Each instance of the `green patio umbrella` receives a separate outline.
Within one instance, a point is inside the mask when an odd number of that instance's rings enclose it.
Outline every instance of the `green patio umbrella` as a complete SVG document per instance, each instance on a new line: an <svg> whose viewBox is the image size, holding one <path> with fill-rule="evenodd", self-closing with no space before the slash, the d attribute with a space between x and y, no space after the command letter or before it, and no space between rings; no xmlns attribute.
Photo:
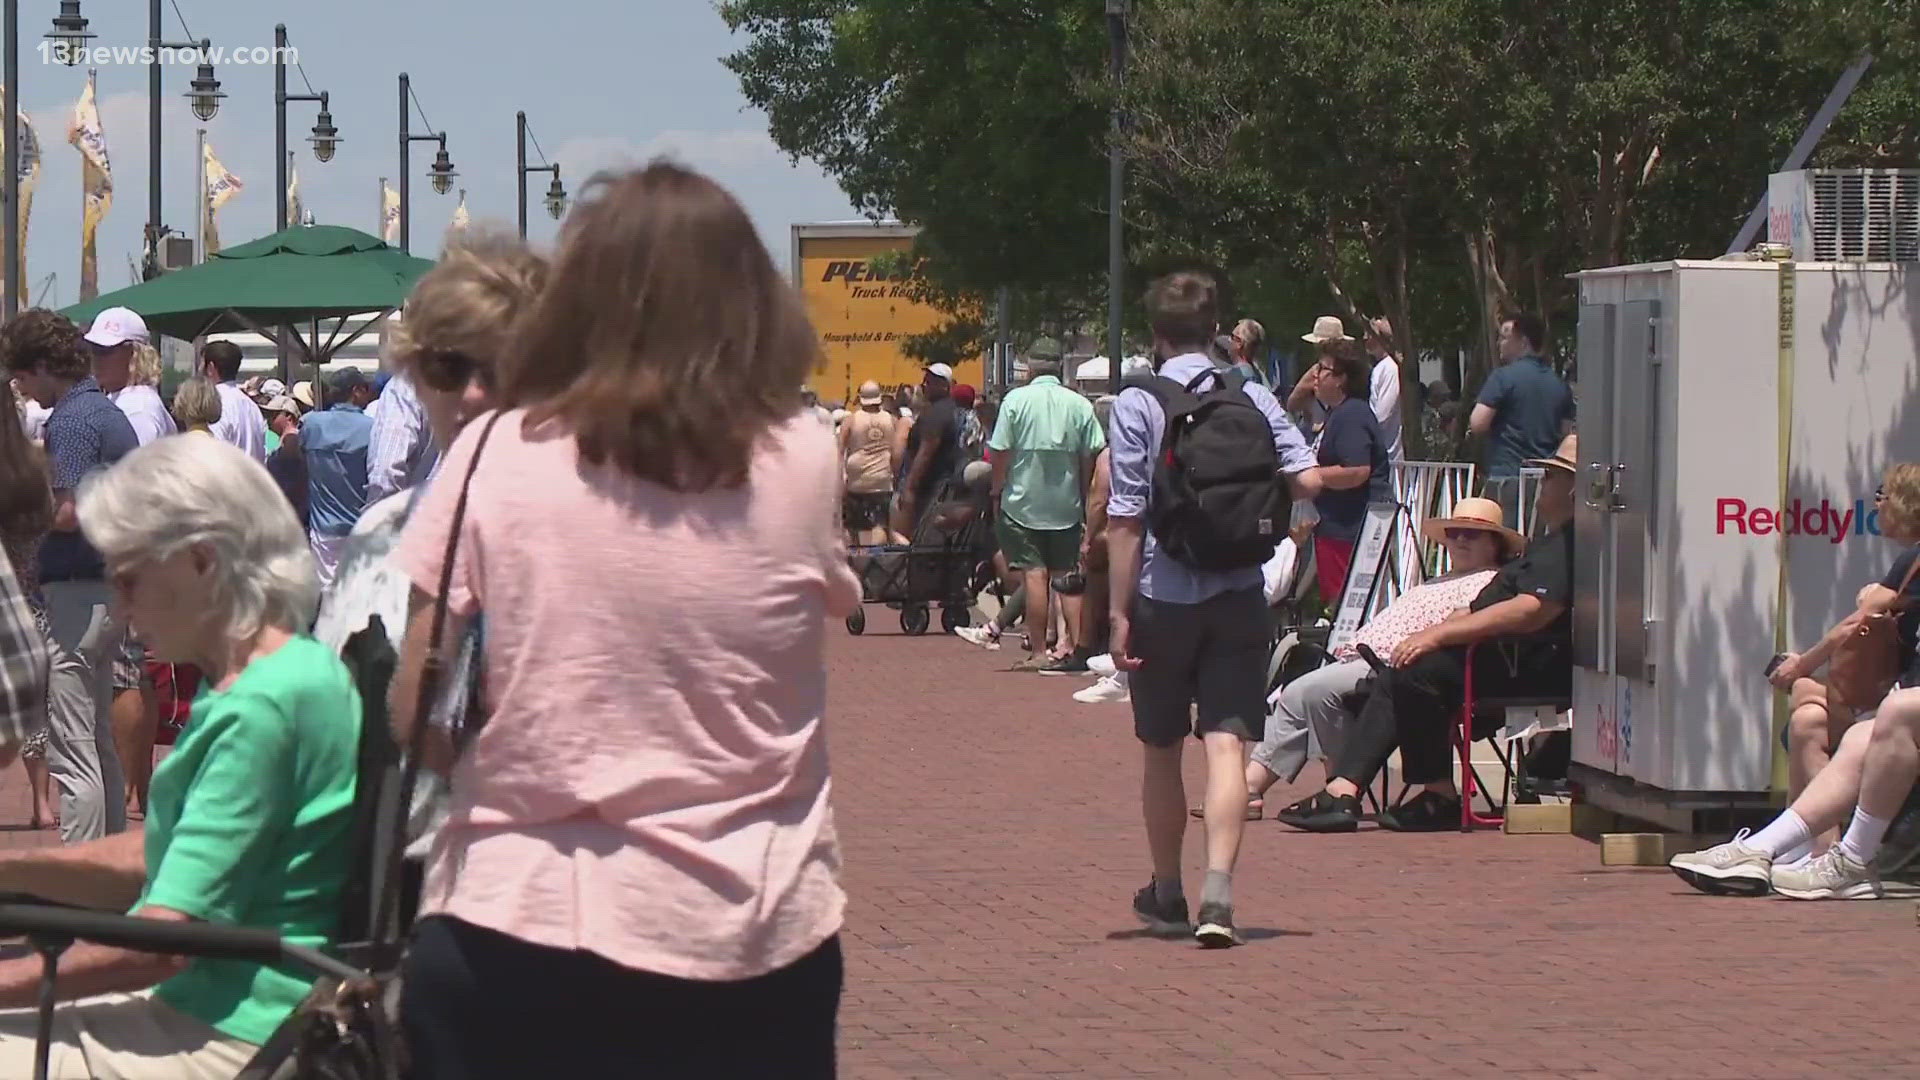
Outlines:
<svg viewBox="0 0 1920 1080"><path fill-rule="evenodd" d="M368 234L343 226L296 226L217 253L204 262L64 309L62 313L83 326L105 307L124 306L141 315L152 331L188 341L210 333L255 331L271 336L283 330L289 342L319 362L363 333L365 327L343 341L318 342L317 321L369 314L384 314L400 307L416 279L434 264L401 251ZM297 328L304 324L316 326L315 342L301 341Z"/></svg>

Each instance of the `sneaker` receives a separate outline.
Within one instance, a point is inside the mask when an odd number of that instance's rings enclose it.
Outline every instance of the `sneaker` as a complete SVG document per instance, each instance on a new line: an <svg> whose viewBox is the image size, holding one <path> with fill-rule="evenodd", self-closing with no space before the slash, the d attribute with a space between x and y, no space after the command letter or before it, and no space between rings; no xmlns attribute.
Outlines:
<svg viewBox="0 0 1920 1080"><path fill-rule="evenodd" d="M1797 900L1856 899L1882 899L1897 893L1884 884L1875 868L1859 862L1843 851L1837 843L1825 853L1795 867L1774 867L1771 874L1772 890L1782 896Z"/></svg>
<svg viewBox="0 0 1920 1080"><path fill-rule="evenodd" d="M1377 814L1376 823L1383 829L1401 832L1437 832L1458 830L1461 820L1462 803L1460 797L1444 795L1429 791L1424 791L1413 799Z"/></svg>
<svg viewBox="0 0 1920 1080"><path fill-rule="evenodd" d="M1110 653L1097 653L1087 658L1087 665L1089 673L1104 677L1110 677L1118 674Z"/></svg>
<svg viewBox="0 0 1920 1080"><path fill-rule="evenodd" d="M1275 816L1278 821L1301 830L1318 833L1345 833L1357 831L1360 817L1359 799L1355 796L1335 796L1323 791L1280 810Z"/></svg>
<svg viewBox="0 0 1920 1080"><path fill-rule="evenodd" d="M1000 649L998 638L988 627L969 627L955 628L954 635L958 638L971 644L991 651Z"/></svg>
<svg viewBox="0 0 1920 1080"><path fill-rule="evenodd" d="M1156 935L1175 936L1185 935L1190 929L1187 904L1184 897L1176 897L1164 903L1159 900L1155 884L1151 881L1134 895L1133 912L1146 926L1149 932Z"/></svg>
<svg viewBox="0 0 1920 1080"><path fill-rule="evenodd" d="M1730 841L1699 851L1675 855L1667 864L1682 880L1699 891L1714 895L1763 896L1770 892L1773 872L1788 869L1786 864L1776 868L1767 853L1743 843L1750 831L1743 829Z"/></svg>
<svg viewBox="0 0 1920 1080"><path fill-rule="evenodd" d="M1106 703L1130 703L1130 688L1123 675L1111 675L1103 677L1092 685L1073 694L1073 699L1078 702L1091 704Z"/></svg>
<svg viewBox="0 0 1920 1080"><path fill-rule="evenodd" d="M1242 940L1235 930L1231 905L1209 902L1201 905L1194 935L1203 948L1213 949L1226 948L1241 944Z"/></svg>
<svg viewBox="0 0 1920 1080"><path fill-rule="evenodd" d="M1052 661L1039 669L1039 674L1046 676L1084 676L1090 673L1089 665L1085 656L1077 651L1068 656Z"/></svg>

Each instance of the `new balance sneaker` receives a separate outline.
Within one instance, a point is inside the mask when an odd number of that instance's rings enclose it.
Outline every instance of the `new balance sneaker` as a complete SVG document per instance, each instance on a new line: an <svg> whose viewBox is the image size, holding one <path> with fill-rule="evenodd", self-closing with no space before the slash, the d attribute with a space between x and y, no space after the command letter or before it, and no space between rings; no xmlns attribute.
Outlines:
<svg viewBox="0 0 1920 1080"><path fill-rule="evenodd" d="M1181 936L1189 932L1190 926L1187 903L1183 897L1176 897L1163 903L1159 898L1155 883L1150 882L1136 893L1133 900L1133 911L1152 934L1166 936Z"/></svg>
<svg viewBox="0 0 1920 1080"><path fill-rule="evenodd" d="M1837 845L1801 865L1773 867L1771 878L1772 890L1780 895L1794 900L1877 899L1914 894L1914 890L1904 885L1887 886L1873 866L1862 864L1842 850L1842 845Z"/></svg>
<svg viewBox="0 0 1920 1080"><path fill-rule="evenodd" d="M1092 685L1076 692L1072 697L1077 702L1094 704L1103 703L1130 703L1130 688L1124 674L1104 676Z"/></svg>
<svg viewBox="0 0 1920 1080"><path fill-rule="evenodd" d="M998 636L992 633L989 627L960 627L955 629L954 634L958 638L971 644L989 650L998 650L1000 646Z"/></svg>
<svg viewBox="0 0 1920 1080"><path fill-rule="evenodd" d="M1194 931L1195 937L1202 947L1212 949L1227 948L1241 943L1241 939L1235 930L1231 905L1214 902L1201 904L1198 921Z"/></svg>
<svg viewBox="0 0 1920 1080"><path fill-rule="evenodd" d="M1786 866L1776 867L1768 853L1743 843L1750 831L1743 829L1730 841L1699 851L1676 855L1669 862L1669 867L1685 882L1699 891L1713 895L1764 896L1772 889L1773 874L1787 870Z"/></svg>

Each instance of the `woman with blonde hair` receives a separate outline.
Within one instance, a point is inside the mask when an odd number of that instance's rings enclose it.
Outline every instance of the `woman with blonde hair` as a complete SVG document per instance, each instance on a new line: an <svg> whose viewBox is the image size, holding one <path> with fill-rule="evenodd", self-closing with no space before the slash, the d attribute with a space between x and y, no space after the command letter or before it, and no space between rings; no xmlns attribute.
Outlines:
<svg viewBox="0 0 1920 1080"><path fill-rule="evenodd" d="M417 597L391 699L396 737L411 743L435 620L450 644L484 611L482 725L456 735L425 726L430 757L451 758L452 812L433 845L404 982L403 1008L417 1077L608 1075L638 1069L661 1076L831 1077L842 966L838 940L843 908L824 733L826 620L851 614L860 598L837 527L844 466L831 431L802 412L798 390L819 358L814 328L739 204L713 181L672 163L594 178L570 215L545 288L527 312L500 372L496 411L465 426L404 533L397 555Z"/></svg>
<svg viewBox="0 0 1920 1080"><path fill-rule="evenodd" d="M176 392L171 413L184 433L198 433L211 435L211 427L220 420L223 410L222 402L214 384L206 378L197 376L184 381Z"/></svg>

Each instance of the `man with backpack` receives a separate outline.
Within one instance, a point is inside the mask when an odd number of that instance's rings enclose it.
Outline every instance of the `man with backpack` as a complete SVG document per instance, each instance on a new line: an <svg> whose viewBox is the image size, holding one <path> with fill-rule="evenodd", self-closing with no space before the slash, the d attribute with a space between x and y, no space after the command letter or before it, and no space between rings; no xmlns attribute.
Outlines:
<svg viewBox="0 0 1920 1080"><path fill-rule="evenodd" d="M1245 822L1244 752L1264 734L1266 661L1271 639L1261 568L1288 530L1290 498L1311 498L1322 488L1314 455L1271 392L1231 371L1220 372L1206 354L1218 320L1216 284L1205 274L1182 272L1153 281L1145 298L1159 364L1157 376L1128 384L1115 402L1110 435L1109 547L1112 655L1116 668L1130 673L1136 737L1145 745L1143 807L1155 878L1133 898L1134 912L1155 932L1192 932L1204 947L1219 948L1239 943L1233 922L1231 879ZM1182 740L1191 733L1202 740L1207 759L1206 825L1207 873L1197 920L1190 924L1179 870L1186 809L1181 770Z"/></svg>

